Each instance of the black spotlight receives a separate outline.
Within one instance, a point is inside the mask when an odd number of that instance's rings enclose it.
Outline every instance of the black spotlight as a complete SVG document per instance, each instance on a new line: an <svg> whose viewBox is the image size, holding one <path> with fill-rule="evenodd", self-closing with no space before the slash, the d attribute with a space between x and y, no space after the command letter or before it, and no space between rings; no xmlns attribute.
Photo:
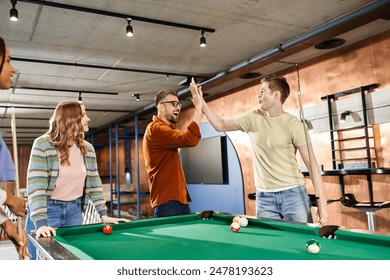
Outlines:
<svg viewBox="0 0 390 280"><path fill-rule="evenodd" d="M204 32L202 29L201 34L200 43L200 47L204 48L205 46L206 48L206 38L204 36Z"/></svg>
<svg viewBox="0 0 390 280"><path fill-rule="evenodd" d="M17 0L11 0L12 8L10 10L10 20L13 21L18 21L18 11L15 7L17 3Z"/></svg>

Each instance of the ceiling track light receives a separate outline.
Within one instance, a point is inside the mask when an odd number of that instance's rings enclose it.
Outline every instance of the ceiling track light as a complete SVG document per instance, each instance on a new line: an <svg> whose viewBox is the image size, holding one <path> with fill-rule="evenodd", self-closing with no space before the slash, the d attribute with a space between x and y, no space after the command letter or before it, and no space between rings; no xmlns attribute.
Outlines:
<svg viewBox="0 0 390 280"><path fill-rule="evenodd" d="M211 28L201 26L197 26L186 24L155 19L119 13L111 12L110 11L94 9L90 8L71 5L49 1L43 0L19 0L19 2L25 2L30 4L34 4L56 8L70 10L98 15L118 18L125 19L130 19L133 21L137 21L160 25L183 29L200 31L204 33L204 32L208 32L212 33L216 30ZM205 42L205 38L200 40ZM15 1L16 4L16 0L11 0L11 2ZM127 27L126 32L127 34Z"/></svg>
<svg viewBox="0 0 390 280"><path fill-rule="evenodd" d="M206 38L204 36L205 31L203 30L201 30L200 46L201 47L203 48L206 47Z"/></svg>
<svg viewBox="0 0 390 280"><path fill-rule="evenodd" d="M135 99L136 101L140 101L140 94L132 94L132 95Z"/></svg>
<svg viewBox="0 0 390 280"><path fill-rule="evenodd" d="M132 37L134 35L133 28L131 25L131 18L127 18L128 26L127 24L126 30L126 34L128 37Z"/></svg>
<svg viewBox="0 0 390 280"><path fill-rule="evenodd" d="M17 2L17 0L11 0L12 8L10 10L9 14L10 20L15 22L18 21L18 11L15 6L16 6Z"/></svg>

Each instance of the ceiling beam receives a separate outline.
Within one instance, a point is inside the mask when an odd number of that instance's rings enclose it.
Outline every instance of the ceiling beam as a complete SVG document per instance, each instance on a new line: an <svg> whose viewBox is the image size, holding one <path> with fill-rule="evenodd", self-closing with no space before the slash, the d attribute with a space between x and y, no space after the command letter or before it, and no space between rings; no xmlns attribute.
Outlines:
<svg viewBox="0 0 390 280"><path fill-rule="evenodd" d="M81 93L95 94L112 95L118 95L118 92L104 92L98 91L80 90L63 89L47 88L34 87L18 86L11 86L11 88L16 89L34 90L43 91L53 91L62 92Z"/></svg>
<svg viewBox="0 0 390 280"><path fill-rule="evenodd" d="M23 109L42 110L55 110L55 107L51 107L33 106L21 106L15 105L17 106L5 105L0 105L0 108L11 109ZM120 110L102 109L89 109L87 111L100 112L104 112L123 113L128 113L132 111L127 110Z"/></svg>
<svg viewBox="0 0 390 280"><path fill-rule="evenodd" d="M164 71L159 71L142 69L128 68L110 66L90 64L80 63L75 62L55 61L51 60L37 59L18 57L12 56L11 59L13 61L18 61L31 63L35 63L48 64L65 66L90 68L99 69L119 71L132 72L161 75L168 76L191 77L202 79L207 79L210 77L206 75L199 75L191 73L180 73Z"/></svg>

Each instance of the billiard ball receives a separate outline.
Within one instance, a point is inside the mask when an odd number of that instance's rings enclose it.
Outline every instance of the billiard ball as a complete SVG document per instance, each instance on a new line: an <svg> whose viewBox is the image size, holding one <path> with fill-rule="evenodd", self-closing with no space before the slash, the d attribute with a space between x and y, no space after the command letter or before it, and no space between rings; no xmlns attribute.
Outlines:
<svg viewBox="0 0 390 280"><path fill-rule="evenodd" d="M306 244L306 249L309 253L314 254L315 254L319 253L320 249L320 245L318 241L314 239L309 240Z"/></svg>
<svg viewBox="0 0 390 280"><path fill-rule="evenodd" d="M240 229L240 224L238 222L234 222L230 225L230 229L234 232L238 232Z"/></svg>
<svg viewBox="0 0 390 280"><path fill-rule="evenodd" d="M104 233L108 235L109 233L110 235L113 229L112 226L107 224L108 225L104 225L103 230Z"/></svg>
<svg viewBox="0 0 390 280"><path fill-rule="evenodd" d="M248 221L246 217L240 217L239 221L238 221L241 227L246 227L248 225Z"/></svg>
<svg viewBox="0 0 390 280"><path fill-rule="evenodd" d="M235 216L232 221L233 222L239 222L240 216Z"/></svg>

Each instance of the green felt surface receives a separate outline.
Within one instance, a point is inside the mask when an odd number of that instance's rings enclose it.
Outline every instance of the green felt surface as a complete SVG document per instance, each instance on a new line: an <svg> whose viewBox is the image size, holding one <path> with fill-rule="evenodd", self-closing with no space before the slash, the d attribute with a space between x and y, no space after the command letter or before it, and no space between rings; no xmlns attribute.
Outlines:
<svg viewBox="0 0 390 280"><path fill-rule="evenodd" d="M74 254L82 259L121 260L251 260L293 260L374 259L390 259L390 236L384 236L336 230L336 239L329 239L321 238L318 233L319 228L306 225L255 219L249 219L249 226L241 228L238 233L232 232L229 227L233 216L221 214L214 214L213 219L202 219L198 213L184 216L134 221L113 226L113 231L110 235L106 235L102 232L103 224L91 225L58 229L55 239ZM313 238L319 241L321 248L320 253L315 255L306 252L306 242Z"/></svg>

